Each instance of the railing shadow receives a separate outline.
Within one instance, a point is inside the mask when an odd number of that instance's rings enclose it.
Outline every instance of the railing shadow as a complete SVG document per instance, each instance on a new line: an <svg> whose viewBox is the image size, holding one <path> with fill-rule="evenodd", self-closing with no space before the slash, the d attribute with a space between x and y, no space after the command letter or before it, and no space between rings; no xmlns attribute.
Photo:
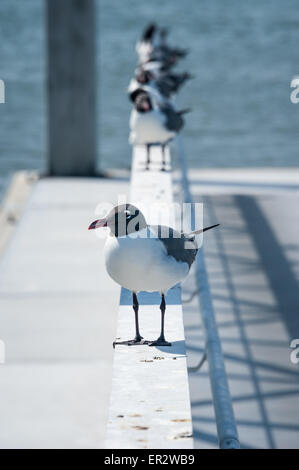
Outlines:
<svg viewBox="0 0 299 470"><path fill-rule="evenodd" d="M218 221L222 229L214 232L212 241L208 236L205 240L205 257L207 265L211 271L210 280L217 319L217 324L220 332L236 416L236 421L241 433L243 428L255 428L264 435L264 447L273 448L280 447L277 443L277 431L282 430L296 436L299 445L299 425L286 421L283 410L288 409L290 414L293 404L287 401L293 397L299 397L299 371L296 365L276 363L272 356L274 351L278 356L284 354L289 358L289 340L299 337L299 285L292 265L286 256L285 249L298 251L299 246L293 244L282 247L271 227L255 196L235 196L204 198L206 212L210 222ZM199 413L199 409L212 408L212 399L195 400L191 399L195 438L213 445L217 443L217 435L207 434L201 425L209 418ZM198 358L202 352L203 331L193 323L185 328L187 344L187 353L196 352ZM267 333L279 327L286 330L289 339L269 338ZM272 416L273 407L269 406L269 400L276 400L277 406L283 401L281 412L281 423L277 418L277 412ZM249 393L238 393L236 384L240 381L248 383ZM247 419L238 415L238 403L248 405ZM259 419L250 419L250 406L254 403L257 407ZM242 227L228 218L228 211L233 211L242 222ZM256 256L246 252L248 246L242 241L249 238ZM255 275L258 279L261 274L265 277L267 286L252 281ZM225 331L231 329L237 329L236 335L229 337ZM198 376L207 377L208 371L201 370ZM260 325L258 339L251 334L253 330L258 331ZM250 449L249 443L242 443L242 447ZM265 390L266 384L272 384L272 389ZM264 349L260 357L258 348ZM234 365L239 367L234 372ZM250 281L246 290L246 283Z"/></svg>

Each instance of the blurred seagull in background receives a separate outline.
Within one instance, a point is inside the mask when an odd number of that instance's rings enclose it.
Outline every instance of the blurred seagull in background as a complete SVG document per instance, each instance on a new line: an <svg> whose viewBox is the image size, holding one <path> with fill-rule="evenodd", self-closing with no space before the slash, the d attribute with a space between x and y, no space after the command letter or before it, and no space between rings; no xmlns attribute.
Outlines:
<svg viewBox="0 0 299 470"><path fill-rule="evenodd" d="M128 91L130 97L133 92L138 88L147 86L152 88L158 91L164 98L168 99L173 97L179 90L186 80L191 79L193 76L187 72L182 73L178 74L172 73L162 73L156 78L153 72L149 70L145 70L143 67L139 67L135 73L135 77L131 79Z"/></svg>
<svg viewBox="0 0 299 470"><path fill-rule="evenodd" d="M188 53L187 49L183 49L175 47L171 47L166 44L167 29L159 27L154 23L150 23L144 30L140 40L136 43L136 49L139 59L139 63L142 64L153 61L159 61L170 67L176 64L179 59L184 57Z"/></svg>
<svg viewBox="0 0 299 470"><path fill-rule="evenodd" d="M145 92L149 95L152 101L158 106L162 105L169 102L169 98L163 95L158 88L155 81L150 82L146 84L141 84L133 77L130 82L128 88L128 95L130 100L134 103L136 99L138 94Z"/></svg>
<svg viewBox="0 0 299 470"><path fill-rule="evenodd" d="M140 64L142 64L154 61L158 61L162 63L165 67L170 68L177 64L178 60L186 56L189 51L181 49L166 46L162 48L156 48L146 55L148 56L139 57Z"/></svg>
<svg viewBox="0 0 299 470"><path fill-rule="evenodd" d="M161 39L163 43L165 39L159 32L159 29L156 24L150 22L145 28L142 34L141 39L137 41L136 47L136 51L140 61L145 63L155 47L161 46Z"/></svg>
<svg viewBox="0 0 299 470"><path fill-rule="evenodd" d="M133 145L145 145L147 149L147 156L146 169L149 169L150 161L150 149L151 145L161 145L162 149L163 158L161 171L165 171L165 145L176 136L177 133L183 128L184 121L181 115L191 110L186 109L177 112L171 104L157 105L146 91L142 91L135 96L134 107L131 113L130 122L130 133L129 142Z"/></svg>
<svg viewBox="0 0 299 470"><path fill-rule="evenodd" d="M138 208L130 204L124 204L115 207L102 219L96 220L90 224L89 230L101 227L110 227L110 233L105 242L104 253L107 272L113 280L123 287L131 291L133 296L133 308L135 315L135 326L136 334L134 339L112 344L124 344L128 345L147 344L151 346L172 346L166 341L164 331L164 320L166 307L165 294L169 289L186 278L195 259L199 248L195 239L195 235L211 229L219 225L218 224L186 234L178 232L170 227L158 225L148 225L144 216ZM145 341L140 333L138 316L139 306L137 295L140 291L152 292L157 291L161 293L161 330L160 335L156 341Z"/></svg>

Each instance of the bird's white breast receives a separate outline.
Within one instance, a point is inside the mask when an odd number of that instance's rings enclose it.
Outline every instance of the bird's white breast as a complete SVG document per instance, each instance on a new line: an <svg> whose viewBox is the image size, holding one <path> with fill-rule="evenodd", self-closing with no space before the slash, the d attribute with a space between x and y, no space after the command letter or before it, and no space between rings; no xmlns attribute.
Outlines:
<svg viewBox="0 0 299 470"><path fill-rule="evenodd" d="M130 81L128 88L128 93L132 93L138 89L139 87L140 89L140 84L138 82L135 78L132 78Z"/></svg>
<svg viewBox="0 0 299 470"><path fill-rule="evenodd" d="M147 41L138 41L136 45L136 51L139 57L139 59L141 63L145 62L148 60L153 49L153 47L151 43Z"/></svg>
<svg viewBox="0 0 299 470"><path fill-rule="evenodd" d="M140 113L133 109L131 113L130 124L131 133L130 136L130 143L135 144L160 143L166 143L167 141L175 136L175 133L166 129L165 124L166 116L157 109L153 109L152 111L145 113Z"/></svg>
<svg viewBox="0 0 299 470"><path fill-rule="evenodd" d="M112 279L122 286L134 292L145 291L152 292L156 291L165 292L177 283L183 280L187 275L189 271L189 267L187 263L177 261L172 256L168 256L164 244L157 238L150 238L150 234L154 236L149 229L145 229L131 236L121 237L108 236L105 245L105 254L106 268L108 273Z"/></svg>

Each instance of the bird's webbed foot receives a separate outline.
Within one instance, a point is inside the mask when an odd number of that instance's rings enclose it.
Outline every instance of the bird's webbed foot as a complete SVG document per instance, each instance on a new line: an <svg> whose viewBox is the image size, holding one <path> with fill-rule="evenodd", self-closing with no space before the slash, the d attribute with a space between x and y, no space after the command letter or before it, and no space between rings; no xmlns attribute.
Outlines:
<svg viewBox="0 0 299 470"><path fill-rule="evenodd" d="M116 345L125 345L129 346L140 345L145 345L150 343L150 342L146 340L141 336L136 336L135 338L131 340L121 341L114 341L113 343L113 347L114 349Z"/></svg>
<svg viewBox="0 0 299 470"><path fill-rule="evenodd" d="M172 346L172 343L166 341L164 337L159 337L158 339L154 341L148 342L148 346L168 346L168 347Z"/></svg>

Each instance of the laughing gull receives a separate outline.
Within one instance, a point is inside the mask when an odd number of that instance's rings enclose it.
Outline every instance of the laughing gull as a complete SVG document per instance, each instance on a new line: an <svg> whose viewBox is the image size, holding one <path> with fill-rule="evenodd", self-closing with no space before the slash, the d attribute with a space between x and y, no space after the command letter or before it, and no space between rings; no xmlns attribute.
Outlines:
<svg viewBox="0 0 299 470"><path fill-rule="evenodd" d="M195 235L220 225L218 224L186 234L177 231L169 227L158 225L148 225L144 216L138 208L130 204L124 204L115 207L102 219L96 220L90 224L89 229L96 229L100 227L110 227L110 233L105 242L104 253L107 272L115 282L132 292L136 334L134 339L117 343L129 345L146 344L150 346L172 346L165 340L164 329L164 321L166 306L165 295L168 290L186 278L195 259L199 248L195 239ZM153 292L158 291L161 295L161 330L160 335L156 341L145 341L139 332L138 305L137 293L141 291Z"/></svg>
<svg viewBox="0 0 299 470"><path fill-rule="evenodd" d="M192 75L187 72L182 73L178 74L170 73L165 73L156 79L154 75L150 70L146 70L139 66L135 73L135 77L131 80L128 91L131 99L132 99L132 94L137 88L148 86L156 90L163 96L166 98L170 98L177 93L186 80L192 78Z"/></svg>
<svg viewBox="0 0 299 470"><path fill-rule="evenodd" d="M179 59L184 57L188 53L185 50L177 48L171 48L167 46L161 48L155 48L147 52L147 54L143 54L143 56L139 56L139 63L144 64L149 63L153 61L155 62L157 61L163 64L166 68L170 69L177 63Z"/></svg>
<svg viewBox="0 0 299 470"><path fill-rule="evenodd" d="M175 48L164 47L166 48L156 48L146 53L139 57L139 65L145 65L149 64L153 62L156 63L160 63L165 69L170 70L173 66L177 64L178 60L188 53L182 50Z"/></svg>
<svg viewBox="0 0 299 470"><path fill-rule="evenodd" d="M159 29L154 23L150 23L144 30L140 40L137 41L136 46L136 51L139 58L139 63L144 63L148 61L155 48L158 48L164 40L159 33Z"/></svg>
<svg viewBox="0 0 299 470"><path fill-rule="evenodd" d="M169 102L169 98L162 95L157 86L155 81L152 81L146 84L142 84L138 82L135 78L132 78L129 84L128 89L128 95L130 100L134 103L137 95L143 91L147 93L155 104L159 106Z"/></svg>
<svg viewBox="0 0 299 470"><path fill-rule="evenodd" d="M184 57L188 52L187 50L176 47L171 47L166 44L167 29L159 27L155 24L151 22L145 29L140 40L136 43L136 49L139 59L139 63L142 64L153 61L159 61L170 67L176 64L179 59Z"/></svg>
<svg viewBox="0 0 299 470"><path fill-rule="evenodd" d="M158 27L155 23L149 23L145 28L142 34L141 39L137 41L136 47L136 51L139 57L140 63L147 62L154 50L166 46L166 41L167 29Z"/></svg>
<svg viewBox="0 0 299 470"><path fill-rule="evenodd" d="M183 49L176 47L171 47L166 45L162 45L164 46L154 48L149 52L146 60L143 59L143 62L158 61L162 62L166 64L170 67L176 64L178 60L185 57L188 53L188 49Z"/></svg>
<svg viewBox="0 0 299 470"><path fill-rule="evenodd" d="M142 90L135 98L134 107L131 113L130 122L130 133L129 142L134 145L146 145L147 151L147 156L146 169L149 170L150 160L150 147L153 145L161 145L162 149L163 159L161 171L165 171L165 145L174 138L184 125L183 114L189 111L189 109L178 111L170 104L157 105L146 91Z"/></svg>
<svg viewBox="0 0 299 470"><path fill-rule="evenodd" d="M142 70L149 71L153 76L155 80L165 75L166 74L170 73L168 69L161 62L157 61L152 61L138 66L136 70L135 69L135 74L137 74L139 69L142 68Z"/></svg>

